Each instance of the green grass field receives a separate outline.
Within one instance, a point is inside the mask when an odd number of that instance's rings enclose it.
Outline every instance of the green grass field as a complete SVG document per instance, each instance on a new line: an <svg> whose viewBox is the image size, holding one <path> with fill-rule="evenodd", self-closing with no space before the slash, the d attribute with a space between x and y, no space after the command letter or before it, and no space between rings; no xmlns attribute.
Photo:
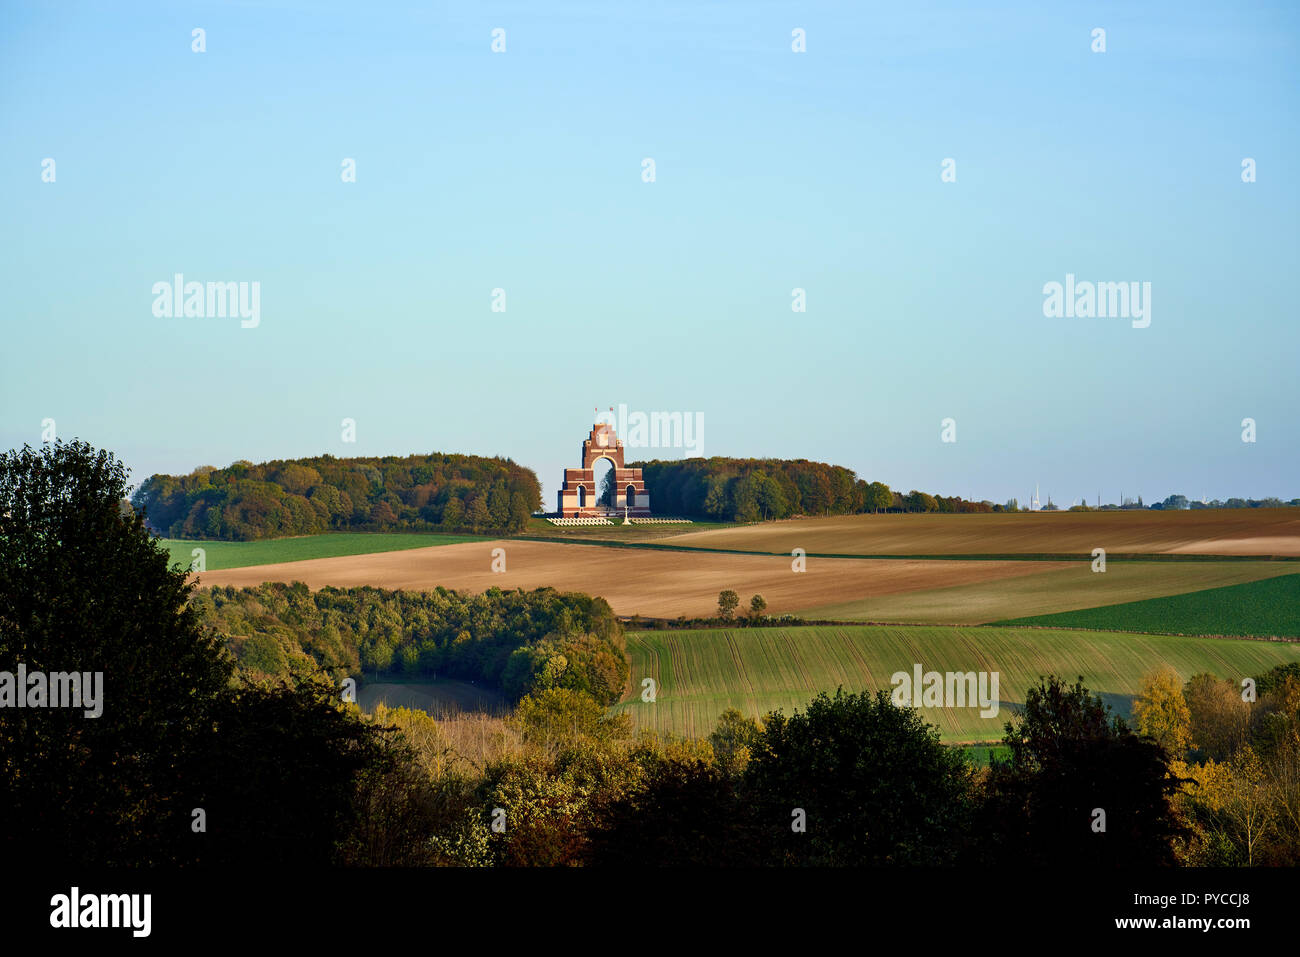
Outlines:
<svg viewBox="0 0 1300 957"><path fill-rule="evenodd" d="M170 551L172 562L187 567L191 566L193 548L204 548L206 570L218 570L297 561L404 550L473 541L485 540L482 536L450 535L430 533L329 533L320 535L242 542L161 539L161 543Z"/></svg>
<svg viewBox="0 0 1300 957"><path fill-rule="evenodd" d="M1197 562L1110 562L1105 573L1092 573L1090 560L1079 560L1077 568L1061 569L1025 577L861 599L801 610L802 618L858 621L971 624L1008 621L1203 590L1296 573L1295 563L1259 561ZM1141 628L1120 623L1095 627L1144 630L1166 630ZM1069 622L1084 627L1081 621Z"/></svg>
<svg viewBox="0 0 1300 957"><path fill-rule="evenodd" d="M926 671L998 671L1001 711L996 717L980 718L979 709L923 709L924 715L950 743L998 741L1012 710L1040 674L1055 673L1071 681L1082 674L1085 685L1102 696L1114 710L1127 717L1143 676L1163 663L1174 667L1184 679L1204 670L1232 680L1260 674L1275 665L1300 661L1300 643L1002 627L882 626L819 626L640 632L628 634L632 695L615 709L628 713L637 727L707 736L723 709L735 707L755 717L775 708L800 709L819 691L891 690L890 676L920 663ZM657 682L657 701L648 704L639 699L647 676Z"/></svg>
<svg viewBox="0 0 1300 957"><path fill-rule="evenodd" d="M981 768L989 767L993 759L1004 762L1010 759L1011 752L1009 747L996 745L966 745L958 746L964 751L969 762L975 767Z"/></svg>
<svg viewBox="0 0 1300 957"><path fill-rule="evenodd" d="M1260 581L1197 591L1185 594L1005 621L999 624L1028 624L1055 627L1073 627L1200 635L1239 635L1300 637L1300 573Z"/></svg>

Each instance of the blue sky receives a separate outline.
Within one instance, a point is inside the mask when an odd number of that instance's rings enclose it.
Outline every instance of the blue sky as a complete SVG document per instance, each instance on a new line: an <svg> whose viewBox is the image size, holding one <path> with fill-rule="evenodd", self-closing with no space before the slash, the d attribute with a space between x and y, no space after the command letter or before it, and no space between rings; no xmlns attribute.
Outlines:
<svg viewBox="0 0 1300 957"><path fill-rule="evenodd" d="M538 471L549 507L598 406L702 414L705 455L804 457L842 464L894 486L1001 501L1040 488L1062 504L1085 495L1300 496L1297 124L1299 14L1294 4L1021 4L591 3L8 3L0 11L0 269L5 291L0 387L0 446L39 442L43 421L119 453L136 478L241 459L450 451L508 455ZM1042 286L1070 273L1082 280L1151 282L1151 323L1044 317ZM152 286L180 272L189 280L260 282L261 321L154 317ZM357 420L357 443L341 442L342 418ZM1258 441L1241 442L1242 418L1257 420ZM1257 183L1241 182L1242 158L1257 161ZM945 417L957 420L957 442L939 441ZM356 159L357 182L340 181L342 159ZM791 52L792 29L806 30L807 53ZM957 182L940 182L943 159L956 159ZM791 312L793 288L806 289L807 312ZM506 312L490 311L492 289L506 289ZM1093 28L1106 29L1106 53L1091 52ZM491 52L492 29L506 29L506 52ZM193 28L206 30L206 53L191 52ZM56 160L56 182L41 182L43 158ZM656 161L656 182L641 181L645 157ZM632 457L677 457L670 448Z"/></svg>

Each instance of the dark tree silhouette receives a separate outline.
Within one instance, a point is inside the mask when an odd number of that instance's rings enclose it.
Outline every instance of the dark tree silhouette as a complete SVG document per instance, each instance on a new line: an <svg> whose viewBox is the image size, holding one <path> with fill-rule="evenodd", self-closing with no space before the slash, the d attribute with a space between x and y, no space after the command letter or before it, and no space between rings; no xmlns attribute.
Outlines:
<svg viewBox="0 0 1300 957"><path fill-rule="evenodd" d="M1178 786L1163 749L1155 742L1138 736L1078 681L1072 688L1055 676L1049 676L1028 692L1022 714L1007 722L1004 742L1010 750L1010 760L992 763L980 835L983 856L996 862L1020 865L1067 864L1101 866L1166 865L1176 863L1172 844L1182 831L1168 801Z"/></svg>
<svg viewBox="0 0 1300 957"><path fill-rule="evenodd" d="M822 693L811 702L806 711L787 718L779 712L769 714L744 775L746 797L761 823L761 843L768 863L844 866L881 865L930 865L954 862L962 846L971 802L971 773L961 752L941 745L938 730L924 721L916 709L894 706L887 692L847 694L840 688L832 698ZM796 808L805 814L806 830L801 834L792 827Z"/></svg>
<svg viewBox="0 0 1300 957"><path fill-rule="evenodd" d="M232 663L215 636L199 624L185 570L169 568L168 552L152 538L139 513L121 506L126 490L126 470L111 454L77 441L0 454L0 671L102 673L102 713L89 718L82 707L0 707L0 858L111 866L197 863L325 863L336 859L381 784L391 793L382 806L411 809L393 767L397 757L383 732L341 707L332 686L305 679L297 688L232 686ZM196 828L195 809L201 809L206 830ZM366 857L353 841L349 860Z"/></svg>
<svg viewBox="0 0 1300 957"><path fill-rule="evenodd" d="M140 516L119 506L126 494L126 470L111 454L74 441L0 454L0 670L103 673L102 715L90 718L80 708L0 708L0 819L11 823L0 830L0 846L39 846L45 855L110 863L148 863L165 855L166 834L190 808L181 806L180 770L186 750L226 686L232 669L216 640L204 634L187 602L186 573L169 570L168 553L153 541Z"/></svg>

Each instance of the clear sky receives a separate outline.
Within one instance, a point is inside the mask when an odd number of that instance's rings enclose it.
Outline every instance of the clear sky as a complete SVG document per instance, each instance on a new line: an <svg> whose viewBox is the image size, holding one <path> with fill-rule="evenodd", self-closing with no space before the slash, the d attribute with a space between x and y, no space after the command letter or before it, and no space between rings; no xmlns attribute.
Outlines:
<svg viewBox="0 0 1300 957"><path fill-rule="evenodd" d="M0 10L0 277L3 281L0 446L40 442L43 421L120 454L135 478L246 459L450 451L507 455L539 472L548 507L599 406L703 415L705 455L806 457L841 464L900 489L1025 502L1036 481L1062 505L1082 496L1300 496L1298 81L1300 17L1296 3L705 3L538 2L504 3L7 3ZM1151 323L1043 316L1044 285L1077 280L1151 283ZM155 317L153 283L185 280L260 282L260 320ZM342 418L356 419L356 444L341 442ZM1257 442L1241 442L1244 417L1257 420ZM679 457L683 450L633 450L631 457ZM955 419L957 442L941 442L941 420ZM1257 182L1242 183L1242 158L1255 159ZM807 312L791 311L793 288L806 289ZM356 160L356 183L341 181L344 158ZM793 29L806 31L806 53L791 51ZM506 290L506 311L491 311L493 289ZM505 29L505 53L491 51L493 29ZM193 53L192 29L205 30L206 52ZM956 160L956 182L940 181L946 158ZM1096 27L1105 29L1106 52L1092 52ZM42 182L44 159L55 160L55 182ZM655 160L655 182L643 182L643 159Z"/></svg>

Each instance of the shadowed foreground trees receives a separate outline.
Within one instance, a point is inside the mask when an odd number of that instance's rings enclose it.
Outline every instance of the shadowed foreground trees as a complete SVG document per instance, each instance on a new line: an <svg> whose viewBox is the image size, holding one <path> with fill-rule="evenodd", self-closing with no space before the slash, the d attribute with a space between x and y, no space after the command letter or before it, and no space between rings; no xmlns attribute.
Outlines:
<svg viewBox="0 0 1300 957"><path fill-rule="evenodd" d="M961 753L940 743L938 730L924 721L915 709L895 707L887 692L848 694L841 689L832 697L820 693L802 713L768 715L763 733L745 771L744 782L765 831L770 829L765 863L779 864L842 865L925 865L950 863L956 860L968 818L972 794L970 772ZM808 824L806 833L796 831L797 809L804 811Z"/></svg>
<svg viewBox="0 0 1300 957"><path fill-rule="evenodd" d="M118 509L126 491L125 468L108 453L74 441L0 455L0 670L103 673L102 715L91 719L79 708L0 709L0 820L21 823L0 828L0 843L38 845L49 855L108 863L166 860L182 815L188 818L181 773L187 754L227 685L231 670L216 641L202 634L195 613L188 608L185 575L168 571L169 555L153 543L139 516Z"/></svg>
<svg viewBox="0 0 1300 957"><path fill-rule="evenodd" d="M266 865L328 866L339 862L341 845L351 842L350 857L370 864L369 853L379 856L375 863L408 862L392 841L423 819L424 805L412 796L409 777L404 772L410 761L406 748L339 706L337 688L323 681L305 681L292 688L281 685L238 689L221 697L208 714L208 723L188 754L187 773L179 783L188 803L206 809L207 833L187 836L184 859L201 864L239 865L253 861ZM363 823L378 816L389 839L377 839Z"/></svg>
<svg viewBox="0 0 1300 957"><path fill-rule="evenodd" d="M126 471L111 455L78 441L0 455L0 671L103 673L102 714L88 718L84 708L0 706L0 857L106 865L279 862L324 863L333 860L358 819L362 785L383 775L400 754L388 735L340 708L332 688L308 681L298 688L234 686L231 662L216 638L205 630L190 603L185 571L169 569L169 554L154 541L137 513L118 508L126 492Z"/></svg>
<svg viewBox="0 0 1300 957"><path fill-rule="evenodd" d="M1031 692L1024 714L1007 726L1012 760L987 772L975 772L961 751L945 747L917 709L895 707L887 693L819 695L804 712L769 714L761 725L733 711L723 715L707 749L701 741L643 739L631 746L620 766L632 769L583 801L568 824L584 834L564 863L689 866L895 866L970 865L1143 866L1175 863L1174 842L1181 832L1167 799L1175 783L1161 747L1131 733L1080 685L1068 689L1052 677ZM573 765L533 762L526 775L569 774ZM488 852L500 854L515 839L507 832L488 839ZM1106 810L1106 830L1094 829L1094 808ZM526 863L516 844L506 861ZM529 790L544 794L548 787L537 781Z"/></svg>
<svg viewBox="0 0 1300 957"><path fill-rule="evenodd" d="M1179 780L1169 769L1169 757L1157 741L1137 735L1079 682L1071 687L1052 675L1028 691L1022 713L1006 724L1005 744L1010 748L1010 760L991 765L981 823L985 838L977 854L991 862L1021 865L1143 866L1175 863L1174 844L1183 833L1170 804Z"/></svg>
<svg viewBox="0 0 1300 957"><path fill-rule="evenodd" d="M937 730L923 721L916 710L894 706L885 692L849 694L840 689L833 697L819 694L802 714L769 713L762 728L733 711L723 714L709 749L691 749L687 743L674 745L642 762L642 775L626 795L603 806L595 833L597 863L680 865L806 865L815 866L930 865L956 862L961 851L974 797L971 771L960 752L940 745Z"/></svg>

